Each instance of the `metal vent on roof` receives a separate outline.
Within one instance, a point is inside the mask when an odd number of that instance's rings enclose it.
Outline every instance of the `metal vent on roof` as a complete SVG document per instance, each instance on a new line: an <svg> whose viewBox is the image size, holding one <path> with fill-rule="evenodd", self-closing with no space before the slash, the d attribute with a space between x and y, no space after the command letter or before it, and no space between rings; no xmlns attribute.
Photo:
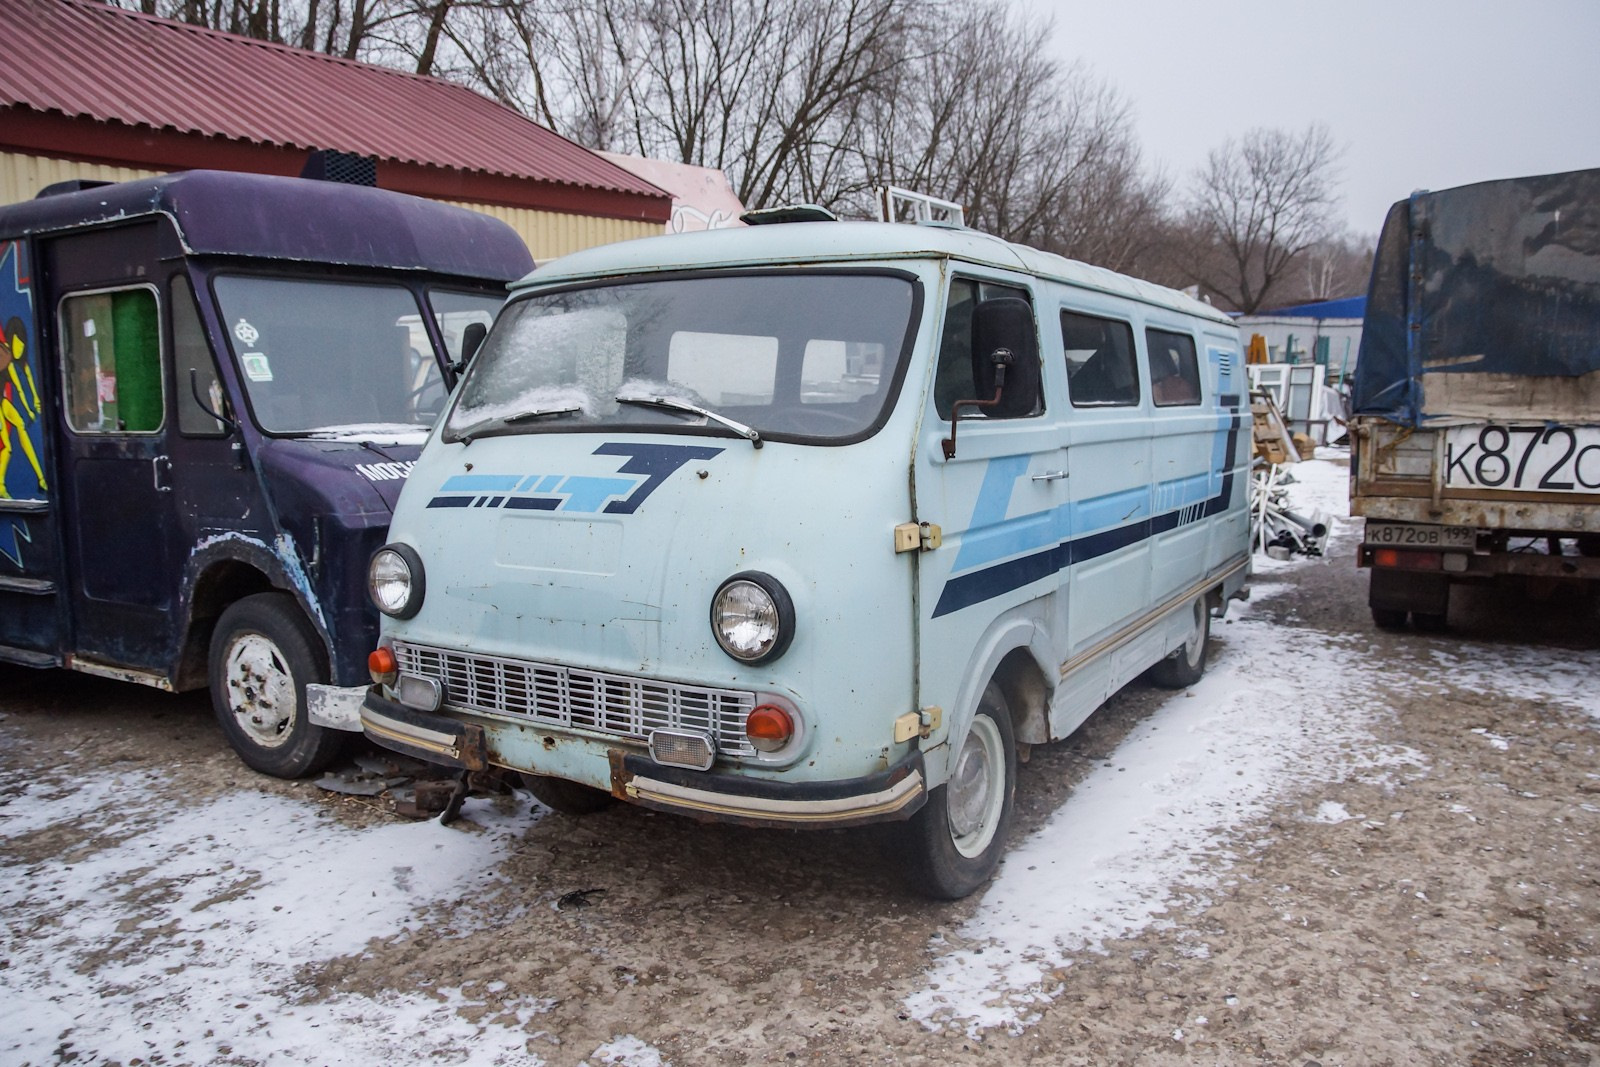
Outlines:
<svg viewBox="0 0 1600 1067"><path fill-rule="evenodd" d="M301 173L302 178L346 184L376 187L376 157L331 150L316 150L311 152Z"/></svg>
<svg viewBox="0 0 1600 1067"><path fill-rule="evenodd" d="M837 216L826 208L812 204L797 204L747 211L740 216L740 221L749 226L797 222L837 221Z"/></svg>
<svg viewBox="0 0 1600 1067"><path fill-rule="evenodd" d="M109 181L89 179L70 179L47 185L36 194L36 199L74 193L113 184Z"/></svg>

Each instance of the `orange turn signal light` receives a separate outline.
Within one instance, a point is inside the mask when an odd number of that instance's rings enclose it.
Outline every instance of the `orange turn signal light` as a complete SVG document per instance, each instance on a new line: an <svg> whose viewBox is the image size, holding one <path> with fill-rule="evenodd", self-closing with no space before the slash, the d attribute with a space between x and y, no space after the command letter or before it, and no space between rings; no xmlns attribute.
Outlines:
<svg viewBox="0 0 1600 1067"><path fill-rule="evenodd" d="M392 649L385 647L380 647L369 653L368 660L369 673L374 683L379 684L391 684L398 675L398 664Z"/></svg>
<svg viewBox="0 0 1600 1067"><path fill-rule="evenodd" d="M762 704L754 708L747 718L746 733L752 745L760 751L773 752L780 750L793 738L795 729L792 717L783 708L770 704Z"/></svg>

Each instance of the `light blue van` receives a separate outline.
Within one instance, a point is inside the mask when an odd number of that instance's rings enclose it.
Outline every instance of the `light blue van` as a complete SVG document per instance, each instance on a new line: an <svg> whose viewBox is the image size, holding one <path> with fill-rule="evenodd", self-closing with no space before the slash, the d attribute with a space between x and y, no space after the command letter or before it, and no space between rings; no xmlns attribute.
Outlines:
<svg viewBox="0 0 1600 1067"><path fill-rule="evenodd" d="M1204 671L1209 624L1246 581L1248 425L1237 331L1225 315L1180 293L963 229L817 220L630 241L551 261L518 283L411 473L368 581L385 620L360 718L369 737L390 748L458 768L521 771L535 794L556 809L579 814L616 798L664 811L773 827L840 826L901 819L914 881L932 896L962 897L996 869L1011 818L1018 750L1066 736L1121 686L1148 670L1158 683L1186 686Z"/></svg>

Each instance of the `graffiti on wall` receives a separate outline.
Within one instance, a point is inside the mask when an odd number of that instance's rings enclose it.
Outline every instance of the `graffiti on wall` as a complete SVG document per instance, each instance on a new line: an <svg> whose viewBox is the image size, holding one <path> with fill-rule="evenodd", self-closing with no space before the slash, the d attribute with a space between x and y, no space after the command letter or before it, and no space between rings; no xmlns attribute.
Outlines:
<svg viewBox="0 0 1600 1067"><path fill-rule="evenodd" d="M27 250L19 241L0 243L0 500L44 500L48 487L41 460L41 400L36 379L36 355L31 349L35 335ZM9 514L0 520L0 553L21 567L20 540L32 540L23 517Z"/></svg>

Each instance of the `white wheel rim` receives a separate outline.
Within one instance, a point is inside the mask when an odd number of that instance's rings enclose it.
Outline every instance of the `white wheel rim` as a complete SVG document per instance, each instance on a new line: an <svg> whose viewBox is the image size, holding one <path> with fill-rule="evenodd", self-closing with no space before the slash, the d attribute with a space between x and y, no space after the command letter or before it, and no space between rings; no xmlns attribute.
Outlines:
<svg viewBox="0 0 1600 1067"><path fill-rule="evenodd" d="M240 635L229 645L224 664L224 683L229 706L239 727L252 742L264 748L276 748L288 742L297 704L295 681L283 655L273 641L261 634L249 633Z"/></svg>
<svg viewBox="0 0 1600 1067"><path fill-rule="evenodd" d="M1185 645L1184 654L1187 664L1192 667L1198 664L1204 649L1206 626L1205 604L1203 599L1198 599L1194 604L1192 621L1193 625Z"/></svg>
<svg viewBox="0 0 1600 1067"><path fill-rule="evenodd" d="M1004 807L1005 795L1005 767L1003 743L998 726L986 715L977 715L974 720L957 758L953 773L947 785L947 813L950 832L955 849L964 857L974 858L982 854L993 840Z"/></svg>

